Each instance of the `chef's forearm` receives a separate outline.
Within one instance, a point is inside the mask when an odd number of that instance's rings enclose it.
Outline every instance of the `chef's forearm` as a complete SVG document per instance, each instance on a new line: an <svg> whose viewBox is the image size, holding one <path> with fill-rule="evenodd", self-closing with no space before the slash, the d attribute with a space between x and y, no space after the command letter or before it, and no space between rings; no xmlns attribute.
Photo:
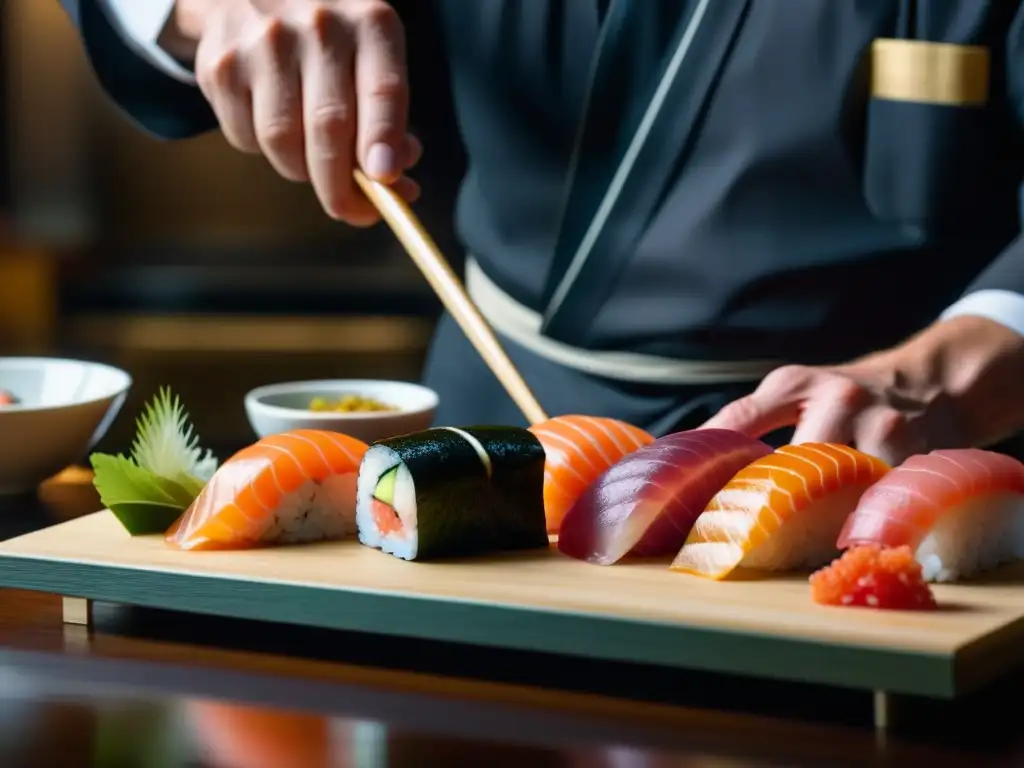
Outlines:
<svg viewBox="0 0 1024 768"><path fill-rule="evenodd" d="M899 346L864 358L864 362L891 371L896 389L913 393L919 408L925 408L939 400L946 401L956 422L955 431L960 433L963 443L978 446L991 445L1024 430L1024 399L1019 397L1020 382L1024 372L1024 336L1006 327L1004 323L981 316L966 313L933 324Z"/></svg>
<svg viewBox="0 0 1024 768"><path fill-rule="evenodd" d="M966 442L979 446L990 445L1024 430L1024 400L1019 397L1020 382L1024 376L1024 239L1018 238L969 286L961 298L946 310L937 321L897 347L870 355L864 360L894 371L897 380L913 391L949 400Z"/></svg>
<svg viewBox="0 0 1024 768"><path fill-rule="evenodd" d="M931 362L940 368L945 391L954 397L961 412L969 415L977 441L988 442L1006 438L1024 429L1024 401L1019 396L1020 381L1024 375L1024 234L1015 239L972 283L961 298L941 315L943 321L922 336L940 339L941 343L922 346L931 347ZM997 323L986 327L985 320Z"/></svg>

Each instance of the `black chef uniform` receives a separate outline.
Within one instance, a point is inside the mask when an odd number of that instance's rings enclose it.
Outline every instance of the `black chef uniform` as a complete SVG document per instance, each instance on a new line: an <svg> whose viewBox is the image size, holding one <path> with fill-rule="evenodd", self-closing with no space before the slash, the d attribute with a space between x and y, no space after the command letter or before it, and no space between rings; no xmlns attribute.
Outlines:
<svg viewBox="0 0 1024 768"><path fill-rule="evenodd" d="M436 0L451 68L457 117L470 161L457 206L457 228L466 250L468 287L548 413L582 412L623 418L656 433L699 424L781 362L837 363L896 343L933 321L962 296L982 291L1024 293L1024 251L1018 212L1024 106L1024 15L1018 3L967 0ZM188 137L216 126L197 89L138 64L93 1L64 0L80 29L98 77L114 100L145 129L164 138ZM448 316L441 319L424 379L442 394L439 422L521 424L522 417Z"/></svg>

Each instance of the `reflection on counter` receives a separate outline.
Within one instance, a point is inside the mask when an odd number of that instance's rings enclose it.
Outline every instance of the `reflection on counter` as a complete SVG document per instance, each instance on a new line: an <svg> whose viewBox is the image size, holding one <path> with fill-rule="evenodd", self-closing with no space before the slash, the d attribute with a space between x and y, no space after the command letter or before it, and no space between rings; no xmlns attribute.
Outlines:
<svg viewBox="0 0 1024 768"><path fill-rule="evenodd" d="M85 704L70 700L36 702L0 694L0 765L10 768L322 768L524 768L641 768L756 766L757 762L738 762L625 747L550 748L472 740L467 738L393 730L379 723L328 717L309 712L269 709L210 699L191 699L158 704L131 699L110 698Z"/></svg>
<svg viewBox="0 0 1024 768"><path fill-rule="evenodd" d="M349 764L347 759L351 746L348 742L348 729L341 733L337 745L333 741L334 736L329 719L312 714L263 709L207 700L191 700L184 704L188 724L197 747L198 756L206 763L222 768L327 768Z"/></svg>

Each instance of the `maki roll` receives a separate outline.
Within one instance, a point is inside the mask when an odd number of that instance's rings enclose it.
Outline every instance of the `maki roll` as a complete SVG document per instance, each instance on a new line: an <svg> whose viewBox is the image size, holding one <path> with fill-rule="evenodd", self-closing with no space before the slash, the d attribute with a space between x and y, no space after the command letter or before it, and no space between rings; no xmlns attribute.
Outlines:
<svg viewBox="0 0 1024 768"><path fill-rule="evenodd" d="M376 442L367 451L361 463L357 487L357 525L360 542L407 560L423 560L548 546L543 496L545 452L537 438L528 430L511 427L484 426L459 428L443 427Z"/></svg>

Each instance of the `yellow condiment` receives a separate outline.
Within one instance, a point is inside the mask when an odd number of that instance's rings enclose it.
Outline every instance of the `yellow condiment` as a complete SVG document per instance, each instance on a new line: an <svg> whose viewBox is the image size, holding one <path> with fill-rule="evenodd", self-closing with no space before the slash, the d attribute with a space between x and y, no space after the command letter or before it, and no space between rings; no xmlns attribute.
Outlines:
<svg viewBox="0 0 1024 768"><path fill-rule="evenodd" d="M398 410L397 408L372 398L355 394L345 394L334 400L323 397L313 398L310 404L310 410L318 412L385 412Z"/></svg>

